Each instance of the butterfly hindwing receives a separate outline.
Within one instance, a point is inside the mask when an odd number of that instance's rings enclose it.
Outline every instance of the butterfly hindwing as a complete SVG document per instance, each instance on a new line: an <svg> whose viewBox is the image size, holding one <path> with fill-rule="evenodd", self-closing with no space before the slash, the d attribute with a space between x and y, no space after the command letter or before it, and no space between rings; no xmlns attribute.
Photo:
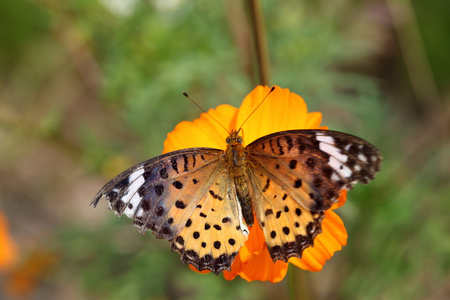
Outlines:
<svg viewBox="0 0 450 300"><path fill-rule="evenodd" d="M279 185L274 183L267 185L267 181L268 177L263 173L256 173L250 168L250 173L251 187L254 211L264 235L269 252L274 262L277 260L281 260L285 262L291 257L297 257L301 258L302 252L308 247L313 245L314 238L321 232L321 223L324 213L320 211L314 212L306 208L299 203L298 199L294 199Z"/></svg>
<svg viewBox="0 0 450 300"><path fill-rule="evenodd" d="M380 169L381 157L377 149L367 142L354 136L339 132L323 130L292 130L272 134L261 138L253 142L246 147L249 163L249 176L253 193L252 201L257 219L264 232L271 255L274 260L280 259L284 261L293 256L300 257L302 252L307 246L312 245L314 237L321 231L321 221L324 211L330 208L336 201L342 189L351 189L356 182L367 183L373 179L376 172Z"/></svg>
<svg viewBox="0 0 450 300"><path fill-rule="evenodd" d="M196 208L190 217L186 222L186 226L182 230L172 241L172 249L180 253L183 261L189 263L199 270L209 270L217 274L222 271L231 269L231 264L239 250L247 239L248 231L242 221L242 216L238 201L236 201L236 193L234 183L230 181L227 172L221 172L217 178L209 186L206 192L196 206Z"/></svg>

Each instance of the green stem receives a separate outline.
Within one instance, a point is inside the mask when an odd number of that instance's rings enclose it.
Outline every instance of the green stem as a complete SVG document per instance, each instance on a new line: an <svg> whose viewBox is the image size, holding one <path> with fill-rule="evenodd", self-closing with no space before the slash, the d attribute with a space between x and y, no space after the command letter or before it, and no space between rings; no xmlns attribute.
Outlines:
<svg viewBox="0 0 450 300"><path fill-rule="evenodd" d="M252 30L257 61L259 78L258 83L264 85L270 85L270 65L268 51L264 21L264 18L260 2L259 0L248 0L249 9L250 13L250 19Z"/></svg>
<svg viewBox="0 0 450 300"><path fill-rule="evenodd" d="M291 265L288 271L288 300L307 300L311 299L307 282L306 275L306 271L297 268Z"/></svg>

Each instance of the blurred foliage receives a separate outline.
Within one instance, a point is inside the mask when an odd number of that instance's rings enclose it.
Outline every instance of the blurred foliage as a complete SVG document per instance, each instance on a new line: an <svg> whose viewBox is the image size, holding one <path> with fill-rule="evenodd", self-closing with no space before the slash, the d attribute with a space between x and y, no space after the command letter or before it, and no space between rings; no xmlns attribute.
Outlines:
<svg viewBox="0 0 450 300"><path fill-rule="evenodd" d="M192 120L199 115L199 110L180 94L185 90L205 109L226 103L237 106L257 82L246 70L239 43L231 24L245 31L247 23L234 16L238 1L74 0L2 0L0 12L0 170L2 194L0 208L8 217L23 256L38 249L58 253L60 258L49 273L45 270L32 299L105 299L258 299L287 298L287 281L274 285L237 279L229 283L220 276L195 274L180 262L178 254L170 252L168 242L140 236L127 219L118 220L102 206L94 212L87 206L93 195L110 178L133 164L162 153L164 137L182 120ZM401 10L393 14L386 3L407 3L400 1L262 1L271 63L272 83L288 88L304 97L310 111L321 111L325 117L322 124L361 136L379 147L384 156L383 170L369 186L358 186L349 195L347 204L339 210L349 233L348 245L326 264L322 272L306 275L315 299L445 299L450 297L449 178L450 173L448 115L450 63L446 50L450 47L448 1L411 1L417 20ZM410 79L411 66L404 60L406 50L399 47L394 24L402 24L408 28L418 28L424 45L410 44L410 49L425 48L423 62L431 68L434 82L442 98L419 102ZM7 296L0 285L0 299Z"/></svg>

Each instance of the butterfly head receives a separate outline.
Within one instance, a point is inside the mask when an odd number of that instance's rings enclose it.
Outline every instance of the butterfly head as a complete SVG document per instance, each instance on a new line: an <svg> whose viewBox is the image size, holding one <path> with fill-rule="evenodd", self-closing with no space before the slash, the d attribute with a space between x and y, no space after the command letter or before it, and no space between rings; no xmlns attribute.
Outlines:
<svg viewBox="0 0 450 300"><path fill-rule="evenodd" d="M242 138L239 134L239 131L241 130L232 130L229 136L227 137L226 142L228 146L239 145L240 145L243 143L243 139Z"/></svg>

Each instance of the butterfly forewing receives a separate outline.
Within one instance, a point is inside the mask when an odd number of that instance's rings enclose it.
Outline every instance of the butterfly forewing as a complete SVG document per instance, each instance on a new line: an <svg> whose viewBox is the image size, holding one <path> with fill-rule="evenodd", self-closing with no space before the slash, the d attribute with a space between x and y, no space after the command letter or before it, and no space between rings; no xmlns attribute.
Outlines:
<svg viewBox="0 0 450 300"><path fill-rule="evenodd" d="M341 189L351 189L356 182L369 183L380 169L381 157L377 149L369 143L357 137L340 132L321 130L291 130L272 134L261 138L253 142L246 147L250 164L257 170L265 170L270 180L273 180L284 188L295 199L301 200L305 208L322 211L330 208L336 200Z"/></svg>
<svg viewBox="0 0 450 300"><path fill-rule="evenodd" d="M324 211L330 208L336 201L342 189L351 189L356 182L367 183L373 179L376 173L380 169L381 157L377 149L367 142L354 136L339 132L322 130L291 130L293 131L278 132L261 138L249 144L246 148L249 165L249 173L253 194L252 201L257 219L264 232L271 255L274 260L280 259L285 261L292 256L300 257L302 252L307 246L312 244L314 238L321 230L321 221Z"/></svg>
<svg viewBox="0 0 450 300"><path fill-rule="evenodd" d="M181 231L190 215L210 185L220 173L219 163L223 152L222 150L206 148L191 148L177 151L162 155L136 165L121 173L102 188L94 199L91 205L95 207L102 196L105 196L109 204L109 208L115 211L119 216L123 214L130 218L134 219L134 224L143 232L149 228L159 238L171 239Z"/></svg>

